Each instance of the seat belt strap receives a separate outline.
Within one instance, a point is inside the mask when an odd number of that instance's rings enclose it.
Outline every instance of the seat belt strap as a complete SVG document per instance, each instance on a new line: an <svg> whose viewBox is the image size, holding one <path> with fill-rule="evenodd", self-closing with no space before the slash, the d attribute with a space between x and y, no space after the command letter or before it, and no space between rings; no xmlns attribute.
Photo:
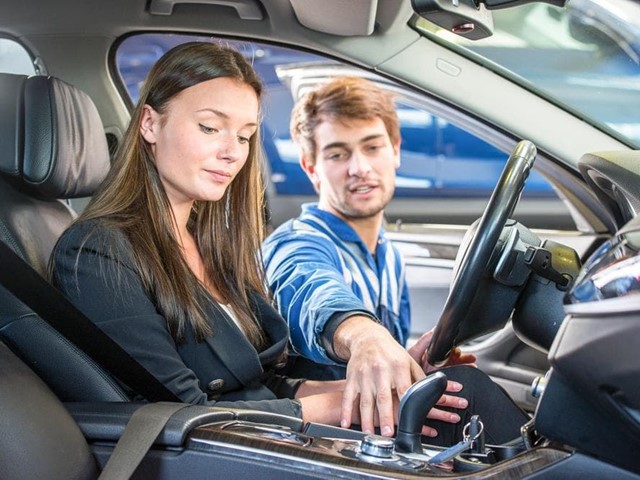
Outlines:
<svg viewBox="0 0 640 480"><path fill-rule="evenodd" d="M122 435L118 441L98 480L116 480L129 479L133 474L173 414L189 405L184 404L164 402L159 402L144 405L135 411L129 420Z"/></svg>
<svg viewBox="0 0 640 480"><path fill-rule="evenodd" d="M0 239L0 284L32 310L40 317L99 364L103 368L130 388L150 401L160 401L181 402L181 400L118 344L80 311L58 290L49 283L32 267L4 242Z"/></svg>

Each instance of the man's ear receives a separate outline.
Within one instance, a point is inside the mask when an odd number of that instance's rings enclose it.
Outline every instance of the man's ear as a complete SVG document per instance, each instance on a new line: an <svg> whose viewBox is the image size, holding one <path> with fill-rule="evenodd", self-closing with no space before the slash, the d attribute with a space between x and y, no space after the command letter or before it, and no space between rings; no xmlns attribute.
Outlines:
<svg viewBox="0 0 640 480"><path fill-rule="evenodd" d="M300 158L300 164L302 169L303 169L310 179L312 179L317 176L315 172L315 164L309 161L308 157L304 154L302 154Z"/></svg>
<svg viewBox="0 0 640 480"><path fill-rule="evenodd" d="M143 107L142 112L140 124L140 132L143 138L150 144L156 144L156 128L159 121L159 116L157 112L150 106L145 104Z"/></svg>
<svg viewBox="0 0 640 480"><path fill-rule="evenodd" d="M308 155L302 154L300 158L300 163L301 167L305 172L312 183L314 187L317 192L319 191L319 180L316 171L316 166L314 162L309 161Z"/></svg>

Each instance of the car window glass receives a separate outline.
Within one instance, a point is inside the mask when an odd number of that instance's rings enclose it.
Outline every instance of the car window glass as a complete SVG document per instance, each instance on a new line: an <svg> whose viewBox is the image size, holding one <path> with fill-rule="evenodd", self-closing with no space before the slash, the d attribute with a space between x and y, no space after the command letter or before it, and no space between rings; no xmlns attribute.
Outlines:
<svg viewBox="0 0 640 480"><path fill-rule="evenodd" d="M35 74L35 68L31 57L25 48L17 42L11 39L5 38L0 38L0 72L7 73L29 75Z"/></svg>
<svg viewBox="0 0 640 480"><path fill-rule="evenodd" d="M479 212L459 217L443 215L435 220L433 209L411 207L412 214L405 213L402 203L414 199L435 199L458 200L464 204L469 199L476 199L479 203L486 203L498 179L509 153L499 149L450 120L435 115L412 94L403 95L402 87L391 85L386 79L382 86L392 88L396 98L402 138L401 165L397 173L395 198L399 206L392 205L387 211L392 221L402 220L413 223L470 222ZM377 80L373 75L316 55L287 48L242 41L220 40L248 55L265 85L262 131L263 146L268 162L268 190L271 219L276 225L296 214L301 202L315 200L314 189L299 164L298 149L289 135L290 113L294 103L293 95L299 95L314 85L341 74L360 74ZM150 68L165 51L177 44L194 40L211 41L211 37L197 37L186 35L142 34L129 37L120 44L116 53L117 69L133 103L137 100L142 83ZM549 199L559 202L557 195L547 180L539 172L533 171L522 197Z"/></svg>
<svg viewBox="0 0 640 480"><path fill-rule="evenodd" d="M488 68L496 69L513 80L533 89L602 128L611 131L630 145L640 146L640 122L637 110L640 100L640 3L633 0L570 0L563 9L544 3L533 3L503 10L493 10L494 35L477 41L472 41L450 33L416 16L414 22L418 31L441 41L482 63Z"/></svg>

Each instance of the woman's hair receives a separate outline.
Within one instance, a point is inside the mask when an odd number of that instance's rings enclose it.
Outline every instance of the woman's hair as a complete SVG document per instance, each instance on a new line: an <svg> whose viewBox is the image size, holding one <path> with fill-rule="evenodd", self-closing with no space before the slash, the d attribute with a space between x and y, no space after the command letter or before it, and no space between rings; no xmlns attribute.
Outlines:
<svg viewBox="0 0 640 480"><path fill-rule="evenodd" d="M315 88L303 96L294 107L291 115L290 128L292 139L299 145L310 162L314 164L317 148L314 137L315 129L325 120L336 120L348 125L350 121L381 119L393 144L400 143L400 127L393 96L370 81L359 77L341 77Z"/></svg>
<svg viewBox="0 0 640 480"><path fill-rule="evenodd" d="M128 127L109 174L80 217L78 221L97 219L125 232L132 246L138 272L146 288L154 299L159 310L167 320L170 333L178 341L183 340L185 325L191 324L199 341L213 333L205 313L208 300L204 287L192 272L180 252L181 248L174 232L174 216L154 162L151 148L139 132L144 104L148 105L161 114L165 112L170 101L185 89L215 78L232 78L250 86L261 100L262 85L254 70L239 52L213 43L198 42L182 44L170 50L159 59L148 75ZM260 248L264 235L263 184L261 176L260 139L258 131L251 137L248 159L219 201L194 201L189 224L205 264L205 271L225 303L230 304L249 339L257 348L265 343L264 333L252 312L248 289L266 296Z"/></svg>

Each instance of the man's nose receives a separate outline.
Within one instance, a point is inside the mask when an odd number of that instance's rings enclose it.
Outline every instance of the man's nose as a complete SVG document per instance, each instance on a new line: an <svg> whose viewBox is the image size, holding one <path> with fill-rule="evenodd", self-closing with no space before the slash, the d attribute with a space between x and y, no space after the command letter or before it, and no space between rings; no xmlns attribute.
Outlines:
<svg viewBox="0 0 640 480"><path fill-rule="evenodd" d="M355 151L352 155L349 166L349 175L352 176L364 177L372 170L368 157L361 152Z"/></svg>

